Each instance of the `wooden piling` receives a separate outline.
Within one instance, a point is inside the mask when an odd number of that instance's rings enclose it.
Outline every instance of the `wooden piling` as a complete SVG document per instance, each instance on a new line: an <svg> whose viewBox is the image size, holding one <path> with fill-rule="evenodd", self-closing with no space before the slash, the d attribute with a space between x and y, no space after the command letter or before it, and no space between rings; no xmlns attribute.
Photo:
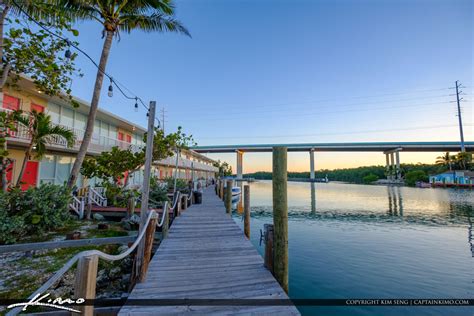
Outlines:
<svg viewBox="0 0 474 316"><path fill-rule="evenodd" d="M264 235L265 247L264 264L267 269L273 274L274 274L274 226L271 224L264 224Z"/></svg>
<svg viewBox="0 0 474 316"><path fill-rule="evenodd" d="M250 238L250 186L248 185L244 185L243 200L244 198L244 233L247 238Z"/></svg>
<svg viewBox="0 0 474 316"><path fill-rule="evenodd" d="M223 201L224 199L224 180L221 180L220 191L220 197Z"/></svg>
<svg viewBox="0 0 474 316"><path fill-rule="evenodd" d="M277 280L285 291L288 293L288 212L287 189L287 147L273 147L273 173L272 177L273 191L273 212L274 234L274 274Z"/></svg>
<svg viewBox="0 0 474 316"><path fill-rule="evenodd" d="M96 282L98 266L98 255L93 255L91 256L83 257L79 258L75 277L74 294L76 300L80 298L86 300L90 300L95 299L96 291ZM74 307L81 311L81 315L90 316L94 315L94 305L79 305Z"/></svg>
<svg viewBox="0 0 474 316"><path fill-rule="evenodd" d="M162 230L162 239L163 239L167 238L169 229L169 216L168 209L164 209L163 212L163 216L165 216L165 217L163 221Z"/></svg>
<svg viewBox="0 0 474 316"><path fill-rule="evenodd" d="M127 204L127 218L129 218L134 214L135 210L135 199L133 196L129 198Z"/></svg>
<svg viewBox="0 0 474 316"><path fill-rule="evenodd" d="M233 181L231 180L227 180L226 188L225 201L226 212L229 214L233 213L232 212L232 185Z"/></svg>
<svg viewBox="0 0 474 316"><path fill-rule="evenodd" d="M140 282L144 282L145 281L148 268L151 257L152 249L154 241L157 218L156 214L155 212L155 216L152 217L146 230L144 238L145 238L145 245L143 262L142 262L140 274L139 278Z"/></svg>

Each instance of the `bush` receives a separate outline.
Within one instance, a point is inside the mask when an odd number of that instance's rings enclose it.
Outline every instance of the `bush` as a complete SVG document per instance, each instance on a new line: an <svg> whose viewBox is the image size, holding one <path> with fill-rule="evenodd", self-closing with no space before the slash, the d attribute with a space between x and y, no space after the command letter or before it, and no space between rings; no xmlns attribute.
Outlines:
<svg viewBox="0 0 474 316"><path fill-rule="evenodd" d="M121 186L114 183L108 182L103 182L102 184L105 189L105 196L107 200L109 206L123 207L127 207L128 202L129 198L133 197L137 198L140 194L137 190L129 189L125 189Z"/></svg>
<svg viewBox="0 0 474 316"><path fill-rule="evenodd" d="M25 191L15 188L7 192L0 192L0 244L13 243L20 238L27 235L40 235L52 229L62 227L70 219L69 206L71 198L70 190L65 186L61 186L49 184L42 184L36 188L30 188Z"/></svg>
<svg viewBox="0 0 474 316"><path fill-rule="evenodd" d="M363 183L368 184L372 183L378 180L380 178L376 175L371 173L372 174L369 174L363 177Z"/></svg>
<svg viewBox="0 0 474 316"><path fill-rule="evenodd" d="M159 182L155 179L153 177L151 182L150 180L150 186L149 199L153 201L154 202L162 202L169 201L169 199L167 195L168 192L167 185ZM152 203L155 208L159 205L155 205Z"/></svg>
<svg viewBox="0 0 474 316"><path fill-rule="evenodd" d="M412 170L414 171L409 171L409 172L405 174L405 183L409 186L415 186L416 184L416 182L421 181L426 182L428 181L428 177L426 173L424 171L420 170Z"/></svg>
<svg viewBox="0 0 474 316"><path fill-rule="evenodd" d="M187 180L178 178L176 183L177 189L177 191L183 192L184 193L188 193L189 191L188 183ZM168 190L173 191L174 191L174 178L172 177L169 177L164 179L165 183L166 182Z"/></svg>

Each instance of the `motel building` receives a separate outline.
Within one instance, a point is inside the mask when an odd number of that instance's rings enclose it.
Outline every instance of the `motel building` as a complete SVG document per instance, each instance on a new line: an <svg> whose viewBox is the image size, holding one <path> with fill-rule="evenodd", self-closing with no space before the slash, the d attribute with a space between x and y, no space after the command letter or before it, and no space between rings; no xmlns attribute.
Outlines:
<svg viewBox="0 0 474 316"><path fill-rule="evenodd" d="M73 131L76 136L76 142L72 148L68 148L63 139L58 139L48 144L46 154L40 161L34 160L28 160L22 182L22 190L43 183L63 184L67 181L84 134L89 107L87 102L77 99L80 105L76 108L59 98L51 98L36 90L34 84L29 80L22 78L18 84L20 88L4 88L3 94L0 95L2 105L0 111L9 111L16 110L44 112L50 116L52 123L64 126ZM115 146L139 150L144 147L143 137L145 129L107 111L99 109L96 117L93 136L87 152L88 157L97 155L104 151L108 151ZM183 150L178 160L178 177L184 179L213 179L218 169L213 166L214 160L190 150ZM20 125L17 130L7 140L9 158L13 161L7 169L7 182L16 183L24 156L25 150L30 140L26 127ZM153 175L161 179L174 176L176 168L176 156L153 162ZM143 177L143 169L130 175L129 185L142 185ZM76 184L79 187L97 185L96 179L86 179L80 176Z"/></svg>

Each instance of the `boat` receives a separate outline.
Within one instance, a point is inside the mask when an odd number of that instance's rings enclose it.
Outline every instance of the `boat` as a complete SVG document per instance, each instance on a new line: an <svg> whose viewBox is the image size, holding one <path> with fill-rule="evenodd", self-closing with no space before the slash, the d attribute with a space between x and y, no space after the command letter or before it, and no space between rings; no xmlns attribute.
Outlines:
<svg viewBox="0 0 474 316"><path fill-rule="evenodd" d="M416 183L416 187L421 188L430 188L432 187L431 183L429 183L421 181L417 181Z"/></svg>
<svg viewBox="0 0 474 316"><path fill-rule="evenodd" d="M237 203L239 201L241 194L241 188L239 187L232 187L232 203Z"/></svg>

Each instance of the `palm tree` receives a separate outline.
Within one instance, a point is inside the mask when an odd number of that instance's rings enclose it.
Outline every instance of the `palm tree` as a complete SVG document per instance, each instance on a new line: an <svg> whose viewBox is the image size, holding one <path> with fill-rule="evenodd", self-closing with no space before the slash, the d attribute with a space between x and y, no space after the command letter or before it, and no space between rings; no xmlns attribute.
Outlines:
<svg viewBox="0 0 474 316"><path fill-rule="evenodd" d="M466 152L461 152L457 154L454 158L456 162L459 166L461 170L465 170L468 169L472 161L472 153Z"/></svg>
<svg viewBox="0 0 474 316"><path fill-rule="evenodd" d="M449 154L451 153L447 152L444 155L440 156L437 157L436 164L439 165L444 166L448 166L449 170L451 171L452 169L453 157L455 157Z"/></svg>
<svg viewBox="0 0 474 316"><path fill-rule="evenodd" d="M87 149L92 137L95 119L108 58L111 48L113 37L118 36L120 31L129 33L133 30L138 29L148 32L175 32L184 34L190 36L189 31L174 18L174 6L171 0L126 0L122 1L112 0L56 0L68 11L73 11L80 19L98 21L103 27L102 35L105 38L103 46L95 82L86 128L83 139L68 182L68 186L72 187L75 183L79 174L81 166L86 154Z"/></svg>
<svg viewBox="0 0 474 316"><path fill-rule="evenodd" d="M31 140L25 152L24 160L23 161L16 185L18 188L21 184L21 180L23 176L27 163L31 158L34 150L36 159L41 159L44 155L46 151L46 145L54 141L58 137L63 138L66 142L68 147L73 147L75 140L75 135L72 131L64 127L52 124L50 116L43 113L39 113L35 111L32 111L30 116L23 116L17 119L19 123L27 127Z"/></svg>

